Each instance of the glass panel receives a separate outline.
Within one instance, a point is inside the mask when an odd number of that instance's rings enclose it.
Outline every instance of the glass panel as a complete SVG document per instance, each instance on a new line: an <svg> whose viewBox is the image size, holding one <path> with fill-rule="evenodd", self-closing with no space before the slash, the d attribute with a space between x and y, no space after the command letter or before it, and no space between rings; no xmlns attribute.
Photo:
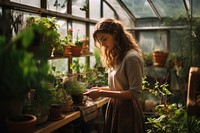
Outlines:
<svg viewBox="0 0 200 133"><path fill-rule="evenodd" d="M90 44L90 50L93 54L94 52L95 47L94 44L93 33L94 29L94 25L90 25L90 38L89 36ZM93 68L95 64L95 60L94 56L91 56L90 59L90 67Z"/></svg>
<svg viewBox="0 0 200 133"><path fill-rule="evenodd" d="M81 41L86 34L86 28L85 23L80 22L76 21L73 21L72 25L73 33L73 42L74 42L76 37L78 36L78 37Z"/></svg>
<svg viewBox="0 0 200 133"><path fill-rule="evenodd" d="M167 33L164 31L143 31L139 32L139 45L140 45L143 52L153 52L155 50L159 50L168 51L167 46Z"/></svg>
<svg viewBox="0 0 200 133"><path fill-rule="evenodd" d="M134 26L134 21L132 21L132 19L130 17L124 10L119 3L115 0L107 0L110 4L115 10L116 11L120 21L121 21L126 28L133 28Z"/></svg>
<svg viewBox="0 0 200 133"><path fill-rule="evenodd" d="M9 1L14 2L22 4L32 6L41 8L39 7L41 7L40 2L40 0L11 0Z"/></svg>
<svg viewBox="0 0 200 133"><path fill-rule="evenodd" d="M67 74L68 72L68 59L66 58L67 59L63 59L49 60L50 67L51 66L55 66L56 67L56 71L59 71L63 73L61 74Z"/></svg>
<svg viewBox="0 0 200 133"><path fill-rule="evenodd" d="M2 7L0 7L0 16L2 16Z"/></svg>
<svg viewBox="0 0 200 133"><path fill-rule="evenodd" d="M90 19L99 20L100 18L100 5L101 7L100 2L102 0L90 0L89 2L90 6L89 4L90 10L89 8L90 13L89 11L90 15Z"/></svg>
<svg viewBox="0 0 200 133"><path fill-rule="evenodd" d="M162 17L177 17L183 15L185 16L187 12L186 11L183 0L158 0L160 1L156 0L152 0L153 3L161 16Z"/></svg>
<svg viewBox="0 0 200 133"><path fill-rule="evenodd" d="M193 0L193 5L192 3L193 9L193 17L200 17L200 1L198 0Z"/></svg>
<svg viewBox="0 0 200 133"><path fill-rule="evenodd" d="M152 17L157 17L154 13L149 4L147 0L122 0L129 10L133 13L136 18Z"/></svg>
<svg viewBox="0 0 200 133"><path fill-rule="evenodd" d="M47 0L47 9L49 10L56 11L62 13L66 13L67 11L67 1L65 0Z"/></svg>
<svg viewBox="0 0 200 133"><path fill-rule="evenodd" d="M60 25L59 26L58 32L60 33L60 37L63 38L67 35L67 24L66 20L62 19L57 19L56 24Z"/></svg>
<svg viewBox="0 0 200 133"><path fill-rule="evenodd" d="M11 13L13 17L12 17L13 19L13 23L11 23L11 28L13 36L14 36L21 30L26 26L26 22L27 18L33 16L33 17L35 16L40 17L36 14L35 14L24 12L13 10L11 10Z"/></svg>
<svg viewBox="0 0 200 133"><path fill-rule="evenodd" d="M114 18L114 13L112 9L111 11L111 8L105 3L103 3L103 17Z"/></svg>
<svg viewBox="0 0 200 133"><path fill-rule="evenodd" d="M87 5L86 1L88 0L72 0L72 15L73 15L85 18L86 16L86 12L83 10L82 10L84 7L86 3Z"/></svg>
<svg viewBox="0 0 200 133"><path fill-rule="evenodd" d="M170 30L170 51L173 52L181 51L185 48L184 47L188 42L189 41L187 36L189 36L189 30Z"/></svg>

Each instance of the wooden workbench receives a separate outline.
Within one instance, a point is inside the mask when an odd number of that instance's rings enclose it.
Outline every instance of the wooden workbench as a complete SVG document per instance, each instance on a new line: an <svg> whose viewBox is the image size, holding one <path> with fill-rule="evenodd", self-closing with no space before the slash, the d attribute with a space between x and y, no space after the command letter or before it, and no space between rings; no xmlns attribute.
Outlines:
<svg viewBox="0 0 200 133"><path fill-rule="evenodd" d="M67 124L80 117L81 117L81 112L79 111L74 111L76 112L72 112L67 114L63 114L63 116L64 118L60 120L56 121L48 121L45 123L41 125L36 127L36 129L35 133L50 133L63 126ZM109 101L109 98L102 98L99 100L95 101L95 103L97 106L97 108L100 108L101 107Z"/></svg>

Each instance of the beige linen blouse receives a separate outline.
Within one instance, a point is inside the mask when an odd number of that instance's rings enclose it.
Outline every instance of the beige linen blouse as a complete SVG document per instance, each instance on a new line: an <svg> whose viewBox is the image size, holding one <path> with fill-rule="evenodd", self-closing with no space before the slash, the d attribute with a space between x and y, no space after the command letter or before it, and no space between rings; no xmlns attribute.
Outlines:
<svg viewBox="0 0 200 133"><path fill-rule="evenodd" d="M136 51L134 49L130 49L132 50L129 50L121 63L113 69L109 75L109 86L111 90L116 91L126 90L130 90L136 99L139 97L142 90L142 85L143 67L143 61Z"/></svg>

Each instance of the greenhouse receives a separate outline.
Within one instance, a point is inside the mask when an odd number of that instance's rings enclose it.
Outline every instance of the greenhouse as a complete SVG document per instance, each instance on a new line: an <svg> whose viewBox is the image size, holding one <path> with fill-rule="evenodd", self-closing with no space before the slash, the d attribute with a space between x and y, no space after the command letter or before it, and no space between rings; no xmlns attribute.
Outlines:
<svg viewBox="0 0 200 133"><path fill-rule="evenodd" d="M200 1L196 0L74 0L0 0L0 75L3 75L0 79L0 103L1 107L0 112L0 133L122 133L200 133L200 26Z"/></svg>

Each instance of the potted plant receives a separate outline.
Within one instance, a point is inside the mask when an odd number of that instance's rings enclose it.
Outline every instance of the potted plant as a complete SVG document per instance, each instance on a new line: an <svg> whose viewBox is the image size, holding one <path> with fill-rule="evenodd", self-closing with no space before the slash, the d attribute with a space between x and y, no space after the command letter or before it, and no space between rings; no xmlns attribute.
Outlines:
<svg viewBox="0 0 200 133"><path fill-rule="evenodd" d="M142 96L140 101L144 112L146 113L143 113L148 115L150 114L154 115L156 114L155 109L156 105L162 104L166 104L167 102L167 97L172 94L171 93L168 89L168 86L170 86L166 83L161 83L155 80L155 83L151 83L151 81L145 77L142 82Z"/></svg>
<svg viewBox="0 0 200 133"><path fill-rule="evenodd" d="M38 46L40 46L40 50L44 50L44 49L48 51L48 55L46 56L53 56L54 53L52 52L56 52L61 51L61 54L63 50L63 46L61 44L60 34L58 32L59 25L55 24L55 18L51 18L51 19L44 17L38 18L40 17L30 17L26 20L28 28L29 26L33 28L35 35L33 43L31 48L35 49L32 51L37 52L38 50ZM39 56L43 56L45 55L41 55Z"/></svg>
<svg viewBox="0 0 200 133"><path fill-rule="evenodd" d="M73 42L71 48L72 52L72 55L81 55L82 48L83 42L79 36L79 29L74 37L74 44Z"/></svg>
<svg viewBox="0 0 200 133"><path fill-rule="evenodd" d="M44 58L43 61L39 62L35 55L27 50L33 39L33 32L31 28L26 28L24 30L11 40L6 42L6 40L2 37L0 37L0 60L2 65L0 65L0 69L1 69L0 73L3 78L0 79L0 81L1 87L0 92L2 96L0 98L1 109L0 114L0 119L2 123L5 123L5 119L12 117L21 116L19 117L24 116L22 112L23 110L23 106L25 98L32 87L33 88L41 88L41 79L46 78L48 70L48 66L47 61L46 62Z"/></svg>
<svg viewBox="0 0 200 133"><path fill-rule="evenodd" d="M145 52L143 53L143 57L145 65L146 66L152 66L153 64L153 54L150 52Z"/></svg>
<svg viewBox="0 0 200 133"><path fill-rule="evenodd" d="M164 51L165 50L155 49L153 53L154 65L160 67L164 67L166 63L168 56L168 52Z"/></svg>
<svg viewBox="0 0 200 133"><path fill-rule="evenodd" d="M52 120L59 120L64 118L62 114L62 112L63 106L66 100L64 96L64 92L62 91L65 91L61 88L57 87L54 87L50 88L50 89L52 93L52 101L49 114L49 119Z"/></svg>
<svg viewBox="0 0 200 133"><path fill-rule="evenodd" d="M75 79L71 78L69 79L65 79L64 84L64 88L67 94L70 95L71 95L73 102L74 105L81 105L85 104L83 102L83 94L86 90L86 88L84 84L84 83L81 82Z"/></svg>
<svg viewBox="0 0 200 133"><path fill-rule="evenodd" d="M156 106L156 111L158 112L158 116L155 118L147 118L146 126L147 125L148 125L147 132L150 133L154 133L156 130L156 133L170 133L174 132L185 133L193 132L191 133L198 133L200 129L200 119L196 117L193 117L189 118L187 112L184 107L179 107L177 104L173 103L172 104L168 104L160 105Z"/></svg>
<svg viewBox="0 0 200 133"><path fill-rule="evenodd" d="M44 86L40 89L34 90L36 89L32 89L28 96L26 105L27 106L25 110L23 111L26 113L35 115L37 118L37 123L36 123L37 125L45 123L48 119L48 115L51 104L52 97L51 92L49 89L49 84L47 84L47 81L43 81L42 86Z"/></svg>
<svg viewBox="0 0 200 133"><path fill-rule="evenodd" d="M68 56L72 54L71 51L72 39L72 35L71 34L67 34L69 35L65 36L65 40L64 38L63 43L64 49L63 54L64 56Z"/></svg>
<svg viewBox="0 0 200 133"><path fill-rule="evenodd" d="M63 84L62 73L61 75L60 71L56 71L56 68L54 67L53 66L51 70L50 68L49 75L52 75L53 79L50 83L49 81L49 89L51 92L51 105L49 115L49 119L52 120L59 120L64 118L62 114L62 112L63 106L66 100L66 97L65 92L63 88Z"/></svg>

